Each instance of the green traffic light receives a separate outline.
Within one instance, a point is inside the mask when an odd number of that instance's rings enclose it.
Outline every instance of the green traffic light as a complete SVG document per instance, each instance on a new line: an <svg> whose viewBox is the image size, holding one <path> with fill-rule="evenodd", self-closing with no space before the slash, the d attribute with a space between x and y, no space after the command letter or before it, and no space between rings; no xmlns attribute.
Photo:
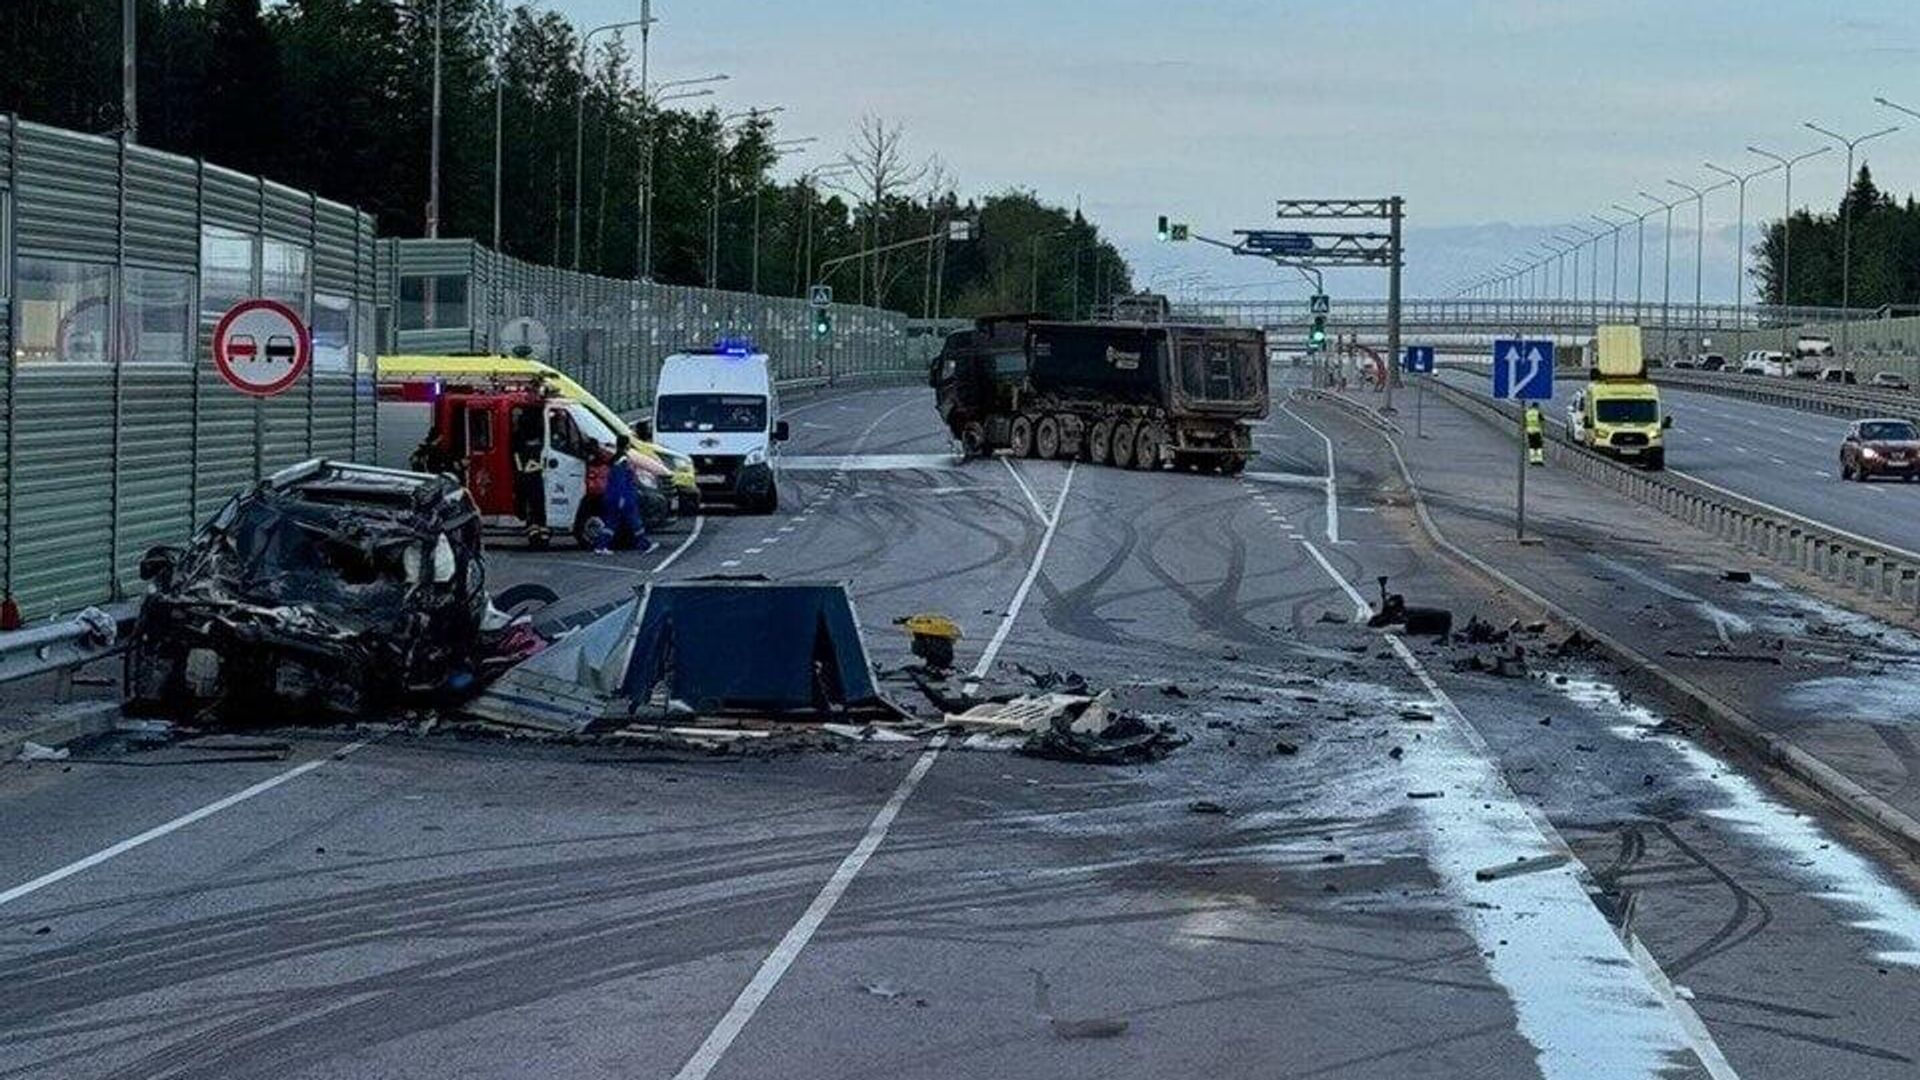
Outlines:
<svg viewBox="0 0 1920 1080"><path fill-rule="evenodd" d="M1156 237L1159 242L1168 242L1171 236L1171 230L1168 216L1164 215L1160 215L1157 219L1157 224Z"/></svg>

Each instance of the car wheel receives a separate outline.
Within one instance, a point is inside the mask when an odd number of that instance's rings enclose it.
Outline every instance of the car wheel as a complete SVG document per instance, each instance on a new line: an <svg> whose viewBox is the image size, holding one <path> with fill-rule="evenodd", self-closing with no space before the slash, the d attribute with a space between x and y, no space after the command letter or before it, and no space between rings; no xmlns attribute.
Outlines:
<svg viewBox="0 0 1920 1080"><path fill-rule="evenodd" d="M1110 421L1102 419L1093 424L1087 435L1087 455L1090 463L1098 465L1108 464L1111 446L1112 425Z"/></svg>
<svg viewBox="0 0 1920 1080"><path fill-rule="evenodd" d="M1110 453L1112 465L1119 468L1132 468L1135 448L1135 426L1129 422L1122 421L1115 424L1112 429Z"/></svg>
<svg viewBox="0 0 1920 1080"><path fill-rule="evenodd" d="M779 503L779 494L777 484L770 481L766 494L756 503L755 512L760 515L771 515L778 511Z"/></svg>
<svg viewBox="0 0 1920 1080"><path fill-rule="evenodd" d="M1016 457L1030 457L1034 450L1034 426L1031 418L1025 415L1018 415L1011 422L1009 432L1009 450Z"/></svg>

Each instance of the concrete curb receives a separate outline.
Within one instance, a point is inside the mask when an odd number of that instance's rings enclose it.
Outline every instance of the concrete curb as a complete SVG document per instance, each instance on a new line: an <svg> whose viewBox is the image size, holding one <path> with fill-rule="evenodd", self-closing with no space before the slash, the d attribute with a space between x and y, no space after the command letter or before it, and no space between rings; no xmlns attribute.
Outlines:
<svg viewBox="0 0 1920 1080"><path fill-rule="evenodd" d="M48 718L27 731L0 734L0 764L10 763L16 759L23 744L31 742L54 748L104 734L113 729L120 719L120 705L118 701L73 703L60 715Z"/></svg>
<svg viewBox="0 0 1920 1080"><path fill-rule="evenodd" d="M1496 585L1536 605L1595 642L1617 662L1640 669L1663 683L1674 696L1701 716L1713 730L1755 753L1763 760L1802 781L1850 817L1868 827L1912 856L1920 856L1920 822L1872 793L1836 769L1785 738L1765 730L1729 704L1503 572L1447 538L1433 518L1393 433L1381 430L1382 437L1392 451L1423 531L1444 554ZM1346 409L1368 415L1363 406L1345 401Z"/></svg>

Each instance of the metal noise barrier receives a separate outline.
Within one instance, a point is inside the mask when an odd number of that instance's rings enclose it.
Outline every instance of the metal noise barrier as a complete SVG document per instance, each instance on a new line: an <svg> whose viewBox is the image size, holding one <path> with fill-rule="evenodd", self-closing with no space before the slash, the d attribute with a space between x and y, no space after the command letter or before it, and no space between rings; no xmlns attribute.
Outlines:
<svg viewBox="0 0 1920 1080"><path fill-rule="evenodd" d="M1888 546L1767 505L1704 482L1671 472L1651 472L1619 462L1566 441L1563 433L1545 440L1551 462L1760 556L1857 595L1897 608L1910 622L1920 621L1920 553ZM1519 407L1496 402L1435 379L1429 388L1510 432Z"/></svg>

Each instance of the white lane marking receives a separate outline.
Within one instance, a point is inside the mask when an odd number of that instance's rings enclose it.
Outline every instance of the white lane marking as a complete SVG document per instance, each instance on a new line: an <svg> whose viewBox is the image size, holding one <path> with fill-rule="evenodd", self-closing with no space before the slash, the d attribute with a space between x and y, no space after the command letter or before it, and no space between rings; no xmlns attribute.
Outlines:
<svg viewBox="0 0 1920 1080"><path fill-rule="evenodd" d="M1778 465L1785 466L1790 463L1786 460L1777 456L1769 456L1769 461Z"/></svg>
<svg viewBox="0 0 1920 1080"><path fill-rule="evenodd" d="M764 549L757 546L745 549L744 553L750 555L756 555L762 553Z"/></svg>
<svg viewBox="0 0 1920 1080"><path fill-rule="evenodd" d="M255 797L368 745L371 740L358 740L327 755L291 768L248 787L78 860L0 893L0 905L4 905L59 882Z"/></svg>
<svg viewBox="0 0 1920 1080"><path fill-rule="evenodd" d="M1711 443L1715 441L1713 437L1703 434L1699 436L1700 440L1707 443Z"/></svg>
<svg viewBox="0 0 1920 1080"><path fill-rule="evenodd" d="M1027 500L1039 520L1044 524L1048 522L1048 515L1040 504L1034 491L1020 474L1018 470L1013 464L1011 458L1001 456L999 460L1004 464Z"/></svg>
<svg viewBox="0 0 1920 1080"><path fill-rule="evenodd" d="M1039 573L1056 532L1076 471L1076 463L1070 463L1050 517L1043 514L1046 526L1030 566L1013 599L977 663L969 673L963 690L970 695L976 690L982 677L986 674L1007 638L1018 615Z"/></svg>
<svg viewBox="0 0 1920 1080"><path fill-rule="evenodd" d="M938 454L905 454L786 456L781 460L781 468L786 471L803 472L839 471L844 470L881 472L953 469L960 467L952 453Z"/></svg>
<svg viewBox="0 0 1920 1080"><path fill-rule="evenodd" d="M945 735L934 738L872 820L861 840L843 859L800 918L781 939L700 1046L675 1075L675 1080L705 1080L773 990L882 842L900 810L932 766L946 742Z"/></svg>
<svg viewBox="0 0 1920 1080"><path fill-rule="evenodd" d="M1813 470L1813 475L1825 479L1830 479L1832 474L1821 470Z"/></svg>
<svg viewBox="0 0 1920 1080"><path fill-rule="evenodd" d="M685 538L658 564L653 569L653 573L659 573L664 571L674 563L689 549L702 533L705 519L703 515L695 515L693 527Z"/></svg>
<svg viewBox="0 0 1920 1080"><path fill-rule="evenodd" d="M1326 447L1327 471L1324 481L1326 500L1326 533L1328 542L1340 543L1334 444L1330 437L1318 428L1309 423L1283 403L1281 407L1290 417L1320 437Z"/></svg>
<svg viewBox="0 0 1920 1080"><path fill-rule="evenodd" d="M778 531L783 534L793 532L797 526L789 524L781 527Z"/></svg>
<svg viewBox="0 0 1920 1080"><path fill-rule="evenodd" d="M740 566L740 560L735 559L733 560L725 560L720 563L722 568L732 568Z"/></svg>
<svg viewBox="0 0 1920 1080"><path fill-rule="evenodd" d="M1454 726L1490 773L1491 781L1533 822L1544 845L1581 865L1564 838L1538 808L1518 797L1492 762L1496 760L1491 749L1466 716L1399 636L1388 633L1382 636L1408 670L1454 722ZM1629 931L1617 936L1653 996L1665 1007L1696 1056L1713 1080L1738 1080L1738 1076L1697 1014L1674 990L1670 979ZM1310 541L1301 542L1327 575L1354 601L1356 618L1370 618L1371 609L1350 582L1336 570ZM1551 1026L1566 1021L1565 1007L1551 1002L1533 1002L1511 998L1517 1012L1538 1011L1534 1022ZM1557 1075L1545 1059L1552 1049L1528 1033L1523 1022L1522 1034L1542 1052L1538 1061L1544 1076ZM1497 960L1506 950L1489 950L1489 960ZM1589 901L1587 911L1599 918Z"/></svg>

